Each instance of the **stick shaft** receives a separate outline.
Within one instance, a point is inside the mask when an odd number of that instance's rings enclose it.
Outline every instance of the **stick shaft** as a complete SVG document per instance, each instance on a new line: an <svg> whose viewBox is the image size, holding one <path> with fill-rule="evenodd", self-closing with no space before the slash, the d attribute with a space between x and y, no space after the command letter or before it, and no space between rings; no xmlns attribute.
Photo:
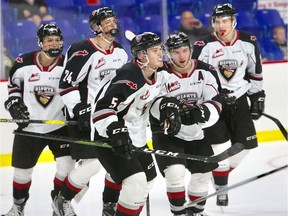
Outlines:
<svg viewBox="0 0 288 216"><path fill-rule="evenodd" d="M237 143L225 151L217 155L211 157L207 156L194 155L182 153L166 151L164 150L155 149L143 148L133 149L132 151L141 153L152 154L160 156L164 156L176 158L206 162L214 162L216 163L234 155L238 153L244 149L243 145L239 143ZM112 147L107 143L99 141L80 140L78 139L67 137L59 136L48 134L42 134L30 132L26 132L14 130L14 134L18 135L27 136L46 139L61 141L65 142L85 145L89 145L97 147L101 147L110 148Z"/></svg>
<svg viewBox="0 0 288 216"><path fill-rule="evenodd" d="M0 123L31 123L44 124L61 125L66 125L64 124L71 125L77 125L77 121L73 121L57 120L40 120L24 119L0 119Z"/></svg>
<svg viewBox="0 0 288 216"><path fill-rule="evenodd" d="M288 165L283 165L285 166L280 167L268 172L250 178L237 183L231 186L224 188L222 188L213 193L208 195L204 197L202 197L187 204L186 207L187 208L195 206L196 204L205 200L209 198L213 197L222 193L233 189L251 182L269 175L284 169L287 168Z"/></svg>

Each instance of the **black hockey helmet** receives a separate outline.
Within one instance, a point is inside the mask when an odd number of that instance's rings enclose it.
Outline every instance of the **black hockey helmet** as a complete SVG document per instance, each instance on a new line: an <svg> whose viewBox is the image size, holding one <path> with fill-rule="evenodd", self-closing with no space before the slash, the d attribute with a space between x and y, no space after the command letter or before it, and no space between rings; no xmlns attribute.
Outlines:
<svg viewBox="0 0 288 216"><path fill-rule="evenodd" d="M236 15L236 13L235 8L231 5L233 4L227 3L223 4L219 4L214 7L212 15L213 20L214 22L215 17L220 16L228 16L232 17Z"/></svg>
<svg viewBox="0 0 288 216"><path fill-rule="evenodd" d="M55 24L50 23L52 24L44 24L40 26L37 33L38 43L43 42L43 41L46 36L55 35L59 36L61 39L62 41L63 39L62 33L59 27Z"/></svg>
<svg viewBox="0 0 288 216"><path fill-rule="evenodd" d="M93 25L96 24L99 26L103 20L110 17L115 17L116 19L116 15L114 11L108 7L103 7L98 9L97 9L93 11L89 17L89 25L91 29L94 34L98 34L100 32L96 32L93 28Z"/></svg>
<svg viewBox="0 0 288 216"><path fill-rule="evenodd" d="M183 46L189 46L189 48L191 48L190 41L188 37L185 33L181 32L177 32L179 33L176 33L169 35L165 43L165 46L168 51L170 51L172 49L176 49Z"/></svg>
<svg viewBox="0 0 288 216"><path fill-rule="evenodd" d="M137 56L137 52L142 50L146 51L148 48L161 44L161 39L157 34L150 32L144 32L144 33L137 35L132 39L130 46L132 55L136 58Z"/></svg>
<svg viewBox="0 0 288 216"><path fill-rule="evenodd" d="M37 34L38 41L38 45L42 50L43 46L42 43L45 37L53 35L59 36L61 41L63 41L63 38L62 33L59 27L55 24L50 23L48 24L44 24L39 27ZM51 57L56 57L60 55L61 54L63 49L63 45L59 48L61 49L48 49L50 50L44 52L48 53Z"/></svg>

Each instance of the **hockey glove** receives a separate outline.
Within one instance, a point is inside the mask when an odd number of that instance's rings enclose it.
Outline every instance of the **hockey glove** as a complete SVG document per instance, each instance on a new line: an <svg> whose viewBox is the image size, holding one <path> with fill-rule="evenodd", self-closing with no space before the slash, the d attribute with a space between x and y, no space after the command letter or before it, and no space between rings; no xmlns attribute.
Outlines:
<svg viewBox="0 0 288 216"><path fill-rule="evenodd" d="M186 125L190 125L200 123L204 123L209 120L210 114L210 112L208 108L204 105L194 105L196 106L187 107L180 109L179 113L182 121L182 124Z"/></svg>
<svg viewBox="0 0 288 216"><path fill-rule="evenodd" d="M235 106L236 104L236 99L238 99L234 96L233 95L232 97L228 95L234 92L233 91L226 89L222 89L221 94L222 101L223 105L231 106Z"/></svg>
<svg viewBox="0 0 288 216"><path fill-rule="evenodd" d="M179 132L181 128L181 119L179 113L179 102L176 98L172 97L163 97L162 101L160 103L160 126L163 130L165 134L171 135L173 136L179 133Z"/></svg>
<svg viewBox="0 0 288 216"><path fill-rule="evenodd" d="M266 96L264 90L261 91L256 93L249 96L251 104L250 110L251 116L253 120L257 120L261 117L263 112L264 112L265 106L265 98Z"/></svg>
<svg viewBox="0 0 288 216"><path fill-rule="evenodd" d="M74 116L75 116L78 122L78 126L80 131L89 131L90 129L90 124L91 108L90 104L87 104L83 102L79 102L81 103L76 104L74 108L73 109Z"/></svg>
<svg viewBox="0 0 288 216"><path fill-rule="evenodd" d="M111 144L113 152L117 155L120 156L124 157L128 159L131 159L132 149L132 141L130 137L128 132L128 128L122 123L118 122L112 122L107 128L107 134L111 140Z"/></svg>
<svg viewBox="0 0 288 216"><path fill-rule="evenodd" d="M29 114L27 106L24 103L22 99L22 98L13 96L15 97L9 97L7 101L5 101L4 105L6 110L9 111L10 114L13 119L22 119L29 120ZM26 123L17 123L19 127L19 128L23 128L27 127L29 123L25 122Z"/></svg>

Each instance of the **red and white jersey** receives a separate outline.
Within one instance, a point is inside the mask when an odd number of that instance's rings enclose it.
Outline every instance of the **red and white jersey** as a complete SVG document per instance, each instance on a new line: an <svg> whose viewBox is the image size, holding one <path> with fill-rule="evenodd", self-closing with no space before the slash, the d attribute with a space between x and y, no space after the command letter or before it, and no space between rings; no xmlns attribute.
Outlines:
<svg viewBox="0 0 288 216"><path fill-rule="evenodd" d="M47 67L44 67L40 64L38 56L41 52L31 52L18 57L17 57L13 66L10 71L8 89L8 97L14 96L21 97L28 108L30 119L48 120L47 119L65 120L63 112L64 105L59 94L59 80L63 71L63 63L64 57L63 55L59 56L53 64ZM27 128L22 129L25 131L41 133L47 133L63 127L63 125L56 125L34 124L30 123Z"/></svg>
<svg viewBox="0 0 288 216"><path fill-rule="evenodd" d="M113 78L115 75L115 71L127 62L128 58L127 54L121 45L115 42L113 43L111 48L104 53L101 48L94 44L90 38L73 44L68 50L64 60L65 69L61 78L59 86L61 90L60 93L64 102L68 109L70 117L73 117L73 109L76 104L82 102L93 105L95 100L98 100L97 94L101 91L103 85Z"/></svg>
<svg viewBox="0 0 288 216"><path fill-rule="evenodd" d="M237 30L235 39L229 43L224 43L218 39L215 33L213 33L206 37L194 43L192 58L198 59L214 66L217 71L223 89L228 89L234 91L234 95L238 98L247 92L251 94L261 91L263 83L261 58L256 37L244 32Z"/></svg>
<svg viewBox="0 0 288 216"><path fill-rule="evenodd" d="M171 74L170 80L165 83L166 97L174 97L182 104L189 107L190 106L197 105L201 104L206 106L210 110L210 115L209 119L205 123L201 123L190 125L182 125L179 133L175 137L188 141L197 140L203 139L204 136L202 128L209 127L216 123L219 118L219 115L222 109L222 107L219 95L217 80L217 73L212 66L198 60L192 59L194 67L186 73L180 73L175 71L172 67L170 63L166 63L167 69ZM151 115L150 120L151 124L152 132L159 132L161 131L159 119L160 119L159 105L161 100L157 100L152 106L150 111Z"/></svg>
<svg viewBox="0 0 288 216"><path fill-rule="evenodd" d="M134 59L133 61L126 64L121 68L117 70L117 74L111 81L103 97L97 102L95 111L92 115L93 122L96 129L100 136L104 137L108 137L106 133L107 128L112 122L119 121L123 121L129 132L130 137L134 146L139 147L143 147L146 143L147 138L146 135L146 131L149 121L149 110L151 105L155 98L166 93L164 84L168 81L170 74L166 71L162 70L155 72L152 80L149 80L137 64Z"/></svg>

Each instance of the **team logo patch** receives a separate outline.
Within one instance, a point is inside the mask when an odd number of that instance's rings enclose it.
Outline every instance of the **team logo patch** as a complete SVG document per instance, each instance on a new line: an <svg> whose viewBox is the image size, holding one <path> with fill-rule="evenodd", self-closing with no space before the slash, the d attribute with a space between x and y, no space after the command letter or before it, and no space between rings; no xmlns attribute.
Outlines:
<svg viewBox="0 0 288 216"><path fill-rule="evenodd" d="M234 76L238 66L238 61L236 60L223 60L219 62L218 67L220 72L224 78L228 81L230 81L233 76Z"/></svg>
<svg viewBox="0 0 288 216"><path fill-rule="evenodd" d="M205 46L205 42L203 41L197 41L193 43L195 44L193 45L204 46Z"/></svg>
<svg viewBox="0 0 288 216"><path fill-rule="evenodd" d="M100 80L102 80L107 76L116 70L114 69L106 69L99 72L100 77L99 75Z"/></svg>
<svg viewBox="0 0 288 216"><path fill-rule="evenodd" d="M191 93L186 93L180 94L175 96L178 101L180 101L183 107L189 107L195 105L199 98L197 93L195 92L189 92Z"/></svg>
<svg viewBox="0 0 288 216"><path fill-rule="evenodd" d="M34 89L34 93L37 100L41 106L45 108L50 104L54 97L56 93L56 91L54 87L48 86L35 86Z"/></svg>
<svg viewBox="0 0 288 216"><path fill-rule="evenodd" d="M23 63L23 58L19 57L18 57L14 60L18 63Z"/></svg>
<svg viewBox="0 0 288 216"><path fill-rule="evenodd" d="M165 84L167 91L170 92L174 91L178 89L180 89L181 85L179 81L175 81L175 82Z"/></svg>
<svg viewBox="0 0 288 216"><path fill-rule="evenodd" d="M146 100L150 95L150 93L148 89L147 89L145 93L145 95L140 96L141 101L142 100Z"/></svg>
<svg viewBox="0 0 288 216"><path fill-rule="evenodd" d="M97 69L106 64L106 61L103 56L101 59L99 59L95 68L96 69Z"/></svg>
<svg viewBox="0 0 288 216"><path fill-rule="evenodd" d="M85 50L81 50L83 51L78 51L71 55L80 56L85 56L89 54L89 52Z"/></svg>
<svg viewBox="0 0 288 216"><path fill-rule="evenodd" d="M255 36L250 36L250 40L252 41L256 41L257 39L257 37Z"/></svg>
<svg viewBox="0 0 288 216"><path fill-rule="evenodd" d="M39 81L40 79L40 74L38 73L34 73L36 74L32 73L28 80L28 82L30 82Z"/></svg>
<svg viewBox="0 0 288 216"><path fill-rule="evenodd" d="M217 49L215 53L215 54L212 55L212 58L216 58L224 55L224 53L222 49Z"/></svg>
<svg viewBox="0 0 288 216"><path fill-rule="evenodd" d="M114 84L125 84L131 88L129 89L137 90L137 84L129 80L119 80L113 83Z"/></svg>

